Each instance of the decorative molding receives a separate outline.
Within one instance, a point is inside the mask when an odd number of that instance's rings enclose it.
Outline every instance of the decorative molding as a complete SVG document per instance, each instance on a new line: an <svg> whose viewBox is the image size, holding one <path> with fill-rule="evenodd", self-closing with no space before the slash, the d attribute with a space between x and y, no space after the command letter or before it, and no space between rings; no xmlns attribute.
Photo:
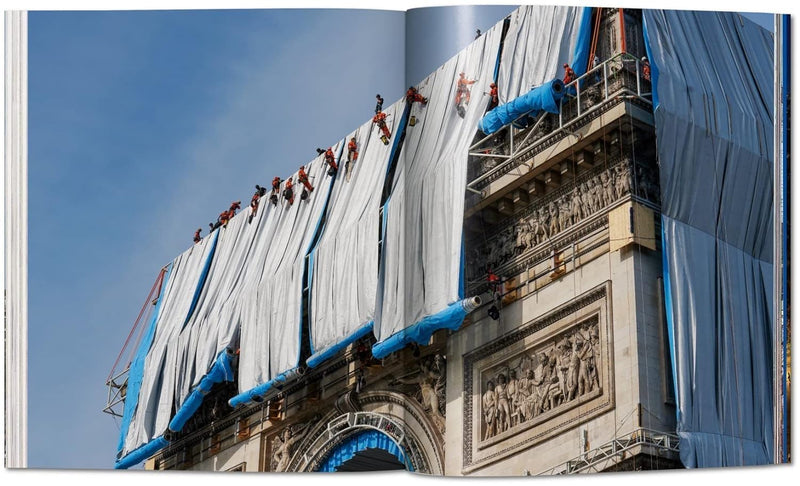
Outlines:
<svg viewBox="0 0 800 486"><path fill-rule="evenodd" d="M463 473L468 473L537 444L614 408L611 306L611 282L607 281L548 313L464 355L463 374ZM512 371L518 375L524 370L522 379L515 377L510 391ZM528 391L522 396L517 392L522 386ZM504 374L504 384L499 384L499 374Z"/></svg>

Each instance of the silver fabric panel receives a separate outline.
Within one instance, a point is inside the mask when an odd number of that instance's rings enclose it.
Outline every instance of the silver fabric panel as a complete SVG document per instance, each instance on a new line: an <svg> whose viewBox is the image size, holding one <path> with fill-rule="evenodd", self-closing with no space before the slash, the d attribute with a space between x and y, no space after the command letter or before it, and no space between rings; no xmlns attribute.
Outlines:
<svg viewBox="0 0 800 486"><path fill-rule="evenodd" d="M422 318L440 311L459 299L459 279L461 263L461 246L468 147L475 137L477 123L484 113L490 99L487 93L494 74L502 24L498 24L483 35L425 79L417 88L430 101L424 106L415 103L411 114L417 117L417 125L408 127L399 162L403 168L397 173L387 216L387 246L396 241L403 241L403 248L387 248L381 302L384 307L375 323L375 336L381 340L417 322ZM477 82L470 86L471 97L464 119L458 115L454 101L460 71Z"/></svg>
<svg viewBox="0 0 800 486"><path fill-rule="evenodd" d="M346 176L346 149L342 156L342 161L326 212L326 222L315 251L311 300L311 339L314 353L320 352L341 341L374 318L378 272L378 252L381 198L393 140L397 135L397 127L405 105L403 99L384 109L392 139L388 145L382 143L380 129L370 121L345 139L356 138L359 155L351 170L350 180Z"/></svg>
<svg viewBox="0 0 800 486"><path fill-rule="evenodd" d="M671 310L673 331L681 459L686 467L710 467L772 463L773 456L772 337L772 156L772 41L769 33L732 13L644 10L644 14L653 65L658 69L657 94L659 102L655 114L662 198L662 220L672 302Z"/></svg>
<svg viewBox="0 0 800 486"><path fill-rule="evenodd" d="M570 63L579 30L582 8L578 7L552 6L537 6L521 6L511 14L509 28L505 39L497 82L499 102L503 104L526 93L531 89L555 78L563 78L563 63Z"/></svg>
<svg viewBox="0 0 800 486"><path fill-rule="evenodd" d="M203 267L209 255L214 239L207 237L187 250L173 261L173 266L162 297L161 308L156 319L154 338L146 358L137 407L131 420L124 447L123 454L128 453L162 434L167 428L172 410L177 357L176 346L181 327L186 319Z"/></svg>

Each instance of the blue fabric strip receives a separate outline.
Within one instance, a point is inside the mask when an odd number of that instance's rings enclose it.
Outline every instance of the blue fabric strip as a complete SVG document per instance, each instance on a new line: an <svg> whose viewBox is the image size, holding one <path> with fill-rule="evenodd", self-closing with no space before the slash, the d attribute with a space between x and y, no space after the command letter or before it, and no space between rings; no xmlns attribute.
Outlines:
<svg viewBox="0 0 800 486"><path fill-rule="evenodd" d="M659 105L659 100L657 90L659 72L657 64L655 62L655 58L652 53L649 40L646 16L642 15L643 36L647 57L651 70L651 87L653 106L653 111L655 112Z"/></svg>
<svg viewBox="0 0 800 486"><path fill-rule="evenodd" d="M374 322L370 321L360 327L353 333L337 343L336 343L321 351L314 354L307 359L306 363L309 368L314 368L323 362L329 359L354 342L367 335L373 330Z"/></svg>
<svg viewBox="0 0 800 486"><path fill-rule="evenodd" d="M338 467L350 460L359 452L369 449L381 449L393 455L400 463L404 464L409 471L413 471L413 468L407 460L404 450L397 445L389 436L376 430L369 430L357 434L347 439L329 453L319 467L318 472L337 472Z"/></svg>
<svg viewBox="0 0 800 486"><path fill-rule="evenodd" d="M143 461L168 445L168 441L161 436L156 438L136 449L115 463L114 469L126 469Z"/></svg>
<svg viewBox="0 0 800 486"><path fill-rule="evenodd" d="M161 308L163 297L174 263L170 263L167 267L162 280L160 292L157 303L154 309L145 334L142 339L134 359L131 365L128 376L128 387L125 402L118 446L118 454L123 451L126 438L132 418L137 407L141 384L143 379L145 361L153 340L155 332L157 319Z"/></svg>
<svg viewBox="0 0 800 486"><path fill-rule="evenodd" d="M542 111L557 114L559 110L559 101L564 95L563 82L559 79L555 79L530 90L529 92L518 97L489 111L478 123L478 127L484 134L489 135L496 132L504 126L513 122L525 114L535 117Z"/></svg>
<svg viewBox="0 0 800 486"><path fill-rule="evenodd" d="M192 392L170 422L169 429L174 432L180 431L185 424L200 407L204 398L211 390L214 384L224 381L233 381L234 376L230 361L233 354L230 350L226 349L219 354L213 366Z"/></svg>
<svg viewBox="0 0 800 486"><path fill-rule="evenodd" d="M670 269L664 229L666 225L666 216L661 215L662 267L664 291L664 301L669 343L670 357L672 367L673 387L673 392L677 403L679 403L677 367L676 364L676 351L674 333L674 324L670 278L669 267ZM676 418L678 423L680 423L680 406L676 406Z"/></svg>
<svg viewBox="0 0 800 486"><path fill-rule="evenodd" d="M195 292L192 299L191 305L183 324L182 325L182 330L189 321L196 307L200 295L206 281L217 246L220 229L215 232L211 250L210 250L197 284Z"/></svg>
<svg viewBox="0 0 800 486"><path fill-rule="evenodd" d="M290 375L297 371L297 367L293 369L288 370L280 374L273 379L269 381L235 396L228 401L229 405L234 408L254 401L260 401L259 398L272 389L285 383Z"/></svg>
<svg viewBox="0 0 800 486"><path fill-rule="evenodd" d="M427 345L433 333L438 330L443 329L457 330L461 325L467 313L461 300L460 301L450 305L442 311L424 318L418 322L394 334L382 341L373 345L372 352L374 357L380 359L404 347L412 342L423 345Z"/></svg>
<svg viewBox="0 0 800 486"><path fill-rule="evenodd" d="M579 77L586 73L589 60L589 53L592 34L592 19L593 7L584 7L582 13L577 40L573 53L571 66L577 77Z"/></svg>

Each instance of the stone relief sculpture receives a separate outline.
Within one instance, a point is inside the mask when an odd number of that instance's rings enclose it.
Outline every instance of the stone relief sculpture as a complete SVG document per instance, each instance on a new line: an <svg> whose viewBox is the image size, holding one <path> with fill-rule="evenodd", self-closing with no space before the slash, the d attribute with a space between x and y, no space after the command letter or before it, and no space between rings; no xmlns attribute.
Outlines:
<svg viewBox="0 0 800 486"><path fill-rule="evenodd" d="M445 360L443 356L437 354L426 358L420 363L418 372L414 375L410 377L399 378L391 382L390 385L400 384L413 385L419 385L419 400L439 430L444 434L445 428L445 418L444 414L446 375Z"/></svg>
<svg viewBox="0 0 800 486"><path fill-rule="evenodd" d="M537 207L531 209L528 216L517 218L514 224L495 233L480 247L471 253L467 266L470 272L468 276L471 280L478 280L483 276L482 272L485 268L498 269L530 249L543 243L557 234L576 225L581 221L591 216L631 193L632 182L631 175L635 174L636 195L657 202L658 194L657 172L655 168L640 164L634 169L628 161L624 161L573 184L571 189L542 197L534 203Z"/></svg>
<svg viewBox="0 0 800 486"><path fill-rule="evenodd" d="M481 440L486 440L532 420L547 412L556 411L561 407L600 389L597 358L599 354L599 335L598 322L593 319L541 346L535 351L516 356L507 361L493 367L489 373L484 374L483 392L480 396L482 429Z"/></svg>
<svg viewBox="0 0 800 486"><path fill-rule="evenodd" d="M272 471L279 472L284 472L289 464L294 447L294 445L304 438L307 429L309 424L300 424L293 426L289 426L284 429L279 436L275 437L272 442L272 460L271 467Z"/></svg>

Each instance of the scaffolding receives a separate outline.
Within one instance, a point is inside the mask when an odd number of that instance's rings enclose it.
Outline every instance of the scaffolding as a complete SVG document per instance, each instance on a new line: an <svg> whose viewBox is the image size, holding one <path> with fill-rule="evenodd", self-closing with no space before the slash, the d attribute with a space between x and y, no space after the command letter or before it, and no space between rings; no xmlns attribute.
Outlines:
<svg viewBox="0 0 800 486"><path fill-rule="evenodd" d="M537 115L532 124L525 122L531 114L524 114L495 133L479 139L469 149L469 156L481 159L494 159L498 164L473 176L466 189L473 194L484 195L482 189L494 180L509 172L562 137L570 134L584 123L598 115L612 104L620 100L633 99L652 109L650 81L645 73L641 61L628 53L620 53L594 67L583 75L564 86L564 96L560 101L558 114L543 112Z"/></svg>
<svg viewBox="0 0 800 486"><path fill-rule="evenodd" d="M596 448L581 454L577 457L536 475L558 475L600 472L607 470L633 456L646 451L655 456L673 460L677 459L679 451L679 438L675 434L651 430L643 428L637 428L631 433L614 439Z"/></svg>

